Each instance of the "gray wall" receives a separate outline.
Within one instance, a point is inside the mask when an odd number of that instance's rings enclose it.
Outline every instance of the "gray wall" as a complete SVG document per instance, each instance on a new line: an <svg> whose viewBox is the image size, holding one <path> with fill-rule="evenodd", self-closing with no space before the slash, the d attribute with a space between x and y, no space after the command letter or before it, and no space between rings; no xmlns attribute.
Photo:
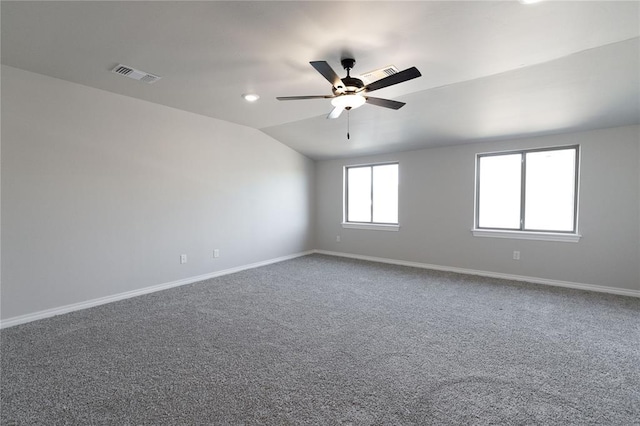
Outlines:
<svg viewBox="0 0 640 426"><path fill-rule="evenodd" d="M253 129L3 66L2 71L2 111L1 218L2 222L1 319L5 319L301 252L312 248L462 268L640 290L640 127L634 126L582 133L442 148L344 160L314 162ZM469 233L473 223L474 160L476 152L572 144L583 147L580 201L580 231L584 238L578 243L568 243L476 238ZM342 229L342 165L389 160L400 161L400 232ZM521 250L521 261L511 260L512 250ZM179 254L189 254L188 264L179 265ZM212 249L220 248L221 258L212 259Z"/></svg>
<svg viewBox="0 0 640 426"><path fill-rule="evenodd" d="M640 238L639 163L640 127L632 126L579 133L488 143L429 149L386 155L317 162L316 170L317 200L316 245L317 249L451 267L635 290L640 290ZM581 173L579 227L582 238L579 243L532 241L473 237L470 231L473 225L475 153L562 145L581 144ZM342 212L342 169L345 165L380 161L400 161L400 185L399 218L401 229L397 232L345 229L341 228ZM511 260L514 249L521 251L521 261ZM341 235L341 242L336 242L336 235Z"/></svg>
<svg viewBox="0 0 640 426"><path fill-rule="evenodd" d="M313 248L314 162L253 129L3 66L2 71L2 265L1 314L4 319L306 251ZM188 264L179 265L179 254L188 254ZM221 257L213 260L212 249L219 248Z"/></svg>

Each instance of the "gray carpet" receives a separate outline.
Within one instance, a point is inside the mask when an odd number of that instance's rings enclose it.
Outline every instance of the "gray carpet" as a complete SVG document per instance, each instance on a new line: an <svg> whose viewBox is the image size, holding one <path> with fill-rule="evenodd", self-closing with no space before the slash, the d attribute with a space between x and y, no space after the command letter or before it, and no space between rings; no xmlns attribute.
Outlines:
<svg viewBox="0 0 640 426"><path fill-rule="evenodd" d="M279 424L356 425L450 424L563 425L575 424L638 425L640 420L640 299L313 255L6 329L1 332L1 423L6 425L103 424Z"/></svg>

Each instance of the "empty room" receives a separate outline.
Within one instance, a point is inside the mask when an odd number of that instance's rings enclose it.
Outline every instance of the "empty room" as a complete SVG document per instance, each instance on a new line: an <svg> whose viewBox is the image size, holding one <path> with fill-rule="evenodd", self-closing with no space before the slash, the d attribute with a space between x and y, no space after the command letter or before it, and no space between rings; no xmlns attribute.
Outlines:
<svg viewBox="0 0 640 426"><path fill-rule="evenodd" d="M7 1L1 2L1 142L0 425L490 425L640 425L640 1Z"/></svg>

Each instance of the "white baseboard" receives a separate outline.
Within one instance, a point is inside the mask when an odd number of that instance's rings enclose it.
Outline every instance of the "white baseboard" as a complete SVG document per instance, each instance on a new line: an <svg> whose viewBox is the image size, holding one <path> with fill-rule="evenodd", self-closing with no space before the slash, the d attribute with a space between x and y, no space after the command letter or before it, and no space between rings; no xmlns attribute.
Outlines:
<svg viewBox="0 0 640 426"><path fill-rule="evenodd" d="M640 290L636 290L579 283L526 276L515 275L486 271L436 265L392 259L329 251L321 250L314 250L313 253L371 261L390 264L442 271L496 278L562 287L627 296L636 297L640 297Z"/></svg>
<svg viewBox="0 0 640 426"><path fill-rule="evenodd" d="M635 297L640 297L640 290L635 290L555 280L526 276L515 275L486 271L444 266L392 259L323 250L312 250L232 268L161 284L156 285L108 296L9 318L0 321L0 329L6 328L30 322L96 306L193 283L254 268L268 265L315 253L397 265L451 272L526 282L620 295Z"/></svg>
<svg viewBox="0 0 640 426"><path fill-rule="evenodd" d="M284 261L314 253L314 250L307 251L232 268L196 276L190 277L175 281L156 285L112 295L41 311L9 318L0 321L0 329L6 328L34 321L88 308L159 291L164 290L197 282L250 269Z"/></svg>

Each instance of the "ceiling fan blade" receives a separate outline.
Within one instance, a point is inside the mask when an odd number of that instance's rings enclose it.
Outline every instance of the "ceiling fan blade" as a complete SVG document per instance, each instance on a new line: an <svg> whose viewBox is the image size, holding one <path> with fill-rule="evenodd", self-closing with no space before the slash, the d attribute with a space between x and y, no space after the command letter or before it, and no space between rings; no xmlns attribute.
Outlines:
<svg viewBox="0 0 640 426"><path fill-rule="evenodd" d="M325 79L331 83L334 88L336 88L343 85L341 78L340 78L326 61L313 61L309 63L325 78Z"/></svg>
<svg viewBox="0 0 640 426"><path fill-rule="evenodd" d="M421 74L415 66L397 73L373 82L364 87L363 89L365 92L369 92L393 85L413 79L421 76Z"/></svg>
<svg viewBox="0 0 640 426"><path fill-rule="evenodd" d="M337 106L333 108L333 109L328 115L326 118L329 119L334 119L339 117L344 109L344 107L342 106Z"/></svg>
<svg viewBox="0 0 640 426"><path fill-rule="evenodd" d="M387 99L372 97L365 96L366 102L370 104L387 108L395 109L395 110L399 109L407 103Z"/></svg>
<svg viewBox="0 0 640 426"><path fill-rule="evenodd" d="M276 97L277 100L295 100L314 99L327 99L336 97L333 95L309 95L307 96L298 96L280 97Z"/></svg>

